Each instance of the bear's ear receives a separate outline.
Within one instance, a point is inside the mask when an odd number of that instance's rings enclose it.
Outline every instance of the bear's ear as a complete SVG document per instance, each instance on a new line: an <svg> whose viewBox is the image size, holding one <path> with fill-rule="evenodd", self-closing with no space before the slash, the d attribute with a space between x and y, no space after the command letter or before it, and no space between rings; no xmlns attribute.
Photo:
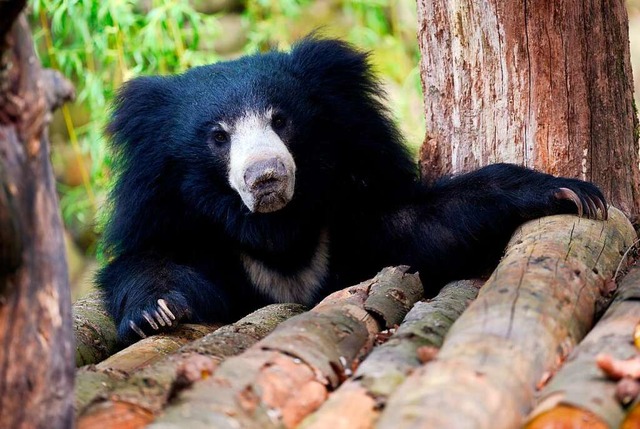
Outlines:
<svg viewBox="0 0 640 429"><path fill-rule="evenodd" d="M372 71L369 61L369 55L356 49L346 42L333 39L323 39L312 35L303 39L294 45L290 54L292 67L296 75L311 88L315 88L320 91L336 91L345 95L352 93L359 94L380 94L380 89L378 83Z"/></svg>
<svg viewBox="0 0 640 429"><path fill-rule="evenodd" d="M169 125L173 117L172 112L174 102L171 82L169 77L150 76L135 78L125 83L118 91L112 105L111 119L106 128L106 134L110 136L114 149L118 150L128 146L143 144L148 141L159 138L162 134L162 130Z"/></svg>

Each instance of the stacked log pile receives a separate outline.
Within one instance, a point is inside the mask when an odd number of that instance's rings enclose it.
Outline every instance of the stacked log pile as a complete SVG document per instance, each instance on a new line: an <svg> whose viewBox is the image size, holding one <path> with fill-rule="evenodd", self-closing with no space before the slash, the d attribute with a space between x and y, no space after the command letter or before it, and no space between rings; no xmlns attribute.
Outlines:
<svg viewBox="0 0 640 429"><path fill-rule="evenodd" d="M636 232L622 213L612 208L606 223L566 215L549 217L524 224L511 240L505 256L487 282L469 280L450 283L432 300L422 301L422 287L416 274L409 274L406 267L385 268L375 278L333 294L309 311L287 304L266 307L236 323L221 328L184 326L179 332L147 339L122 351L129 356L125 360L114 358L78 370L77 420L80 428L251 428L378 428L425 427L479 428L616 427L626 418L631 428L639 415L640 372L633 366L639 355L633 335L640 321L640 269L632 269L621 283L608 310L592 330L598 311L615 289L615 281L626 268L629 250L636 242ZM171 347L136 358L157 341L171 342Z"/></svg>

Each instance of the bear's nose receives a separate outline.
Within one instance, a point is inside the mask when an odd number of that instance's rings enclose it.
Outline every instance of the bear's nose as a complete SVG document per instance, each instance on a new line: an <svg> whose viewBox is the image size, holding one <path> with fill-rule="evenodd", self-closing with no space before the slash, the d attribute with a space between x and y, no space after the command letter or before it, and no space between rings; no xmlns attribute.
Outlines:
<svg viewBox="0 0 640 429"><path fill-rule="evenodd" d="M247 167L244 173L244 181L248 188L253 192L274 192L278 190L286 180L287 176L287 171L283 162L278 158L269 158L269 159L257 161Z"/></svg>

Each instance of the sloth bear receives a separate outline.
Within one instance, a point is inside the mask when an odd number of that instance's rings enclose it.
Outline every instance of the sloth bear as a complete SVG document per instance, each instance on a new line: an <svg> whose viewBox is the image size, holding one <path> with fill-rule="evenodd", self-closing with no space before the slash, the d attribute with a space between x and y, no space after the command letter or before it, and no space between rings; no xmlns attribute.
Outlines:
<svg viewBox="0 0 640 429"><path fill-rule="evenodd" d="M576 213L594 218L607 217L603 195L594 185L578 180L555 177L513 165L497 164L466 174L445 178L430 186L420 185L416 164L402 144L402 139L383 104L381 87L373 75L366 55L341 41L309 37L297 43L289 53L273 51L200 67L172 77L139 77L125 84L115 100L112 118L107 130L115 160L116 182L111 194L110 216L102 243L109 260L97 275L97 283L118 326L119 339L125 344L185 320L197 322L228 321L271 302L295 302L311 305L330 292L368 278L387 265L405 264L422 273L426 294L436 293L446 281L478 275L495 265L514 230L526 220L557 213Z"/></svg>

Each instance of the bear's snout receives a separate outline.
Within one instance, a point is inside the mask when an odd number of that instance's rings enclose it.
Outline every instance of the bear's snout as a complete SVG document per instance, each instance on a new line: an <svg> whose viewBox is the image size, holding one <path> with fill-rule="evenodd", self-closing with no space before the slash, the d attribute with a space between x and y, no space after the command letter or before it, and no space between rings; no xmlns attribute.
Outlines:
<svg viewBox="0 0 640 429"><path fill-rule="evenodd" d="M246 188L251 193L254 203L253 211L261 213L267 213L279 210L285 206L290 200L293 194L292 183L290 174L283 161L277 157L272 158L257 160L246 167L243 176Z"/></svg>
<svg viewBox="0 0 640 429"><path fill-rule="evenodd" d="M244 179L246 186L254 193L260 193L277 192L279 188L286 184L287 176L287 171L283 162L278 158L272 158L270 159L258 161L252 164L245 170Z"/></svg>

